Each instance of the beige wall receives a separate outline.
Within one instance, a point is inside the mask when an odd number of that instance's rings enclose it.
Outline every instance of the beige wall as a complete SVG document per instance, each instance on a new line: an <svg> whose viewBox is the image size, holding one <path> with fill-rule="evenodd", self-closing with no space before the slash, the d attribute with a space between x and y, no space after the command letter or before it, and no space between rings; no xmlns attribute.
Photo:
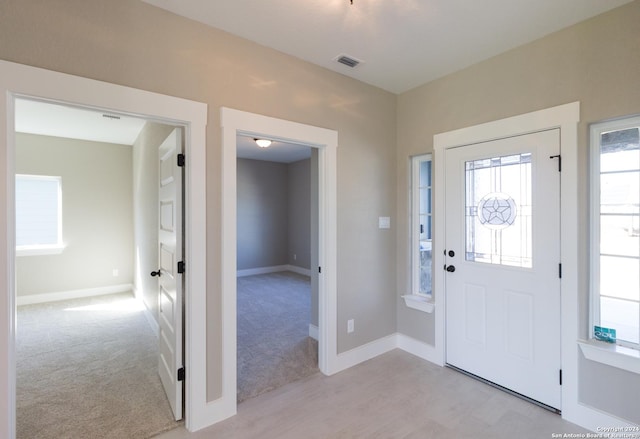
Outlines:
<svg viewBox="0 0 640 439"><path fill-rule="evenodd" d="M590 123L640 112L640 0L617 9L403 94L398 97L397 217L406 217L408 210L408 161L410 156L431 151L434 134L576 101L581 103L581 121L579 125L579 187L583 188L578 195L580 215L584 220L579 224L580 238L580 337L587 337L588 313L588 161L588 127ZM398 300L398 328L400 332L430 343L434 341L433 316L408 309ZM613 403L622 394L620 386L608 386L596 400L589 386L600 377L592 372L599 369L581 364L581 401L605 410L615 410L621 402ZM409 291L409 272L408 223L404 222L398 227L397 290L401 294ZM612 383L625 382L615 378L621 371L606 367ZM638 409L637 400L629 403Z"/></svg>
<svg viewBox="0 0 640 439"><path fill-rule="evenodd" d="M377 229L377 217L391 215L395 210L395 190L396 96L392 94L335 73L134 0L119 0L112 2L88 2L84 0L3 0L0 4L0 59L21 63L208 103L207 152L207 207L208 251L207 321L208 394L211 401L221 394L220 266L221 158L220 106L224 106L336 130L339 136L338 161L338 271L337 275L338 319L338 350L342 352L395 332L395 234ZM356 318L356 332L346 335L347 318Z"/></svg>
<svg viewBox="0 0 640 439"><path fill-rule="evenodd" d="M16 277L17 295L22 296L105 287L133 283L132 235L132 155L131 146L16 133L16 173L62 176L63 241L66 246L61 254L37 256L21 256L16 258ZM114 278L113 269L118 269L119 275Z"/></svg>

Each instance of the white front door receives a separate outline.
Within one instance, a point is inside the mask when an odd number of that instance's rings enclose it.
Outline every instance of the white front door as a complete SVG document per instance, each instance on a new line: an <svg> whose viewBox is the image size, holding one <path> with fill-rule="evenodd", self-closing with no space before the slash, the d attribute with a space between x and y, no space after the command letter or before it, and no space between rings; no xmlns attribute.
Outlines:
<svg viewBox="0 0 640 439"><path fill-rule="evenodd" d="M183 365L183 258L182 167L178 166L178 154L182 154L182 132L180 128L176 128L159 147L159 231L158 235L159 245L159 270L151 274L159 277L159 374L176 420L182 419L183 377L177 376Z"/></svg>
<svg viewBox="0 0 640 439"><path fill-rule="evenodd" d="M555 129L445 150L445 199L446 208L445 240L446 298L446 363L559 410L561 406L560 369L560 217L559 130Z"/></svg>

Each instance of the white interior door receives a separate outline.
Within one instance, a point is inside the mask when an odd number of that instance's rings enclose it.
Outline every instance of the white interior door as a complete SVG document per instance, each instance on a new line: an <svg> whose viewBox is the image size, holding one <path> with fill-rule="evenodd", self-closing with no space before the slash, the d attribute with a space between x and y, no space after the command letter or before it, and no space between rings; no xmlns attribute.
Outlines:
<svg viewBox="0 0 640 439"><path fill-rule="evenodd" d="M556 129L446 150L445 202L446 206L446 251L446 362L451 365L557 409L561 408L560 367L560 224L559 130Z"/></svg>
<svg viewBox="0 0 640 439"><path fill-rule="evenodd" d="M159 261L159 270L151 274L159 277L159 374L176 420L182 419L183 393L183 376L178 377L183 371L183 265L182 261L183 253L182 167L178 166L178 155L182 153L182 130L177 127L159 147L159 231L158 235Z"/></svg>

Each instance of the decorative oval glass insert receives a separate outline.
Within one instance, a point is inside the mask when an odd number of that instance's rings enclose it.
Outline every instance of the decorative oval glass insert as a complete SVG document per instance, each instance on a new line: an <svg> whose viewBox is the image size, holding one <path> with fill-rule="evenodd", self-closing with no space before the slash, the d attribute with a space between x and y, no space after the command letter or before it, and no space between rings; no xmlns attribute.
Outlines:
<svg viewBox="0 0 640 439"><path fill-rule="evenodd" d="M488 228L496 230L505 229L513 224L517 215L517 207L515 201L508 194L497 192L493 192L483 197L478 204L478 218L481 224Z"/></svg>

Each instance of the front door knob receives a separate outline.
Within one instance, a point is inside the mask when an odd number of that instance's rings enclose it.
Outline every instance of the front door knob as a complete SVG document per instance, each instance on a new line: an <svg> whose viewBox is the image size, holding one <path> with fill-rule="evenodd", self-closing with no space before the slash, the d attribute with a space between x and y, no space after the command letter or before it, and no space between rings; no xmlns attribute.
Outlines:
<svg viewBox="0 0 640 439"><path fill-rule="evenodd" d="M455 267L454 265L450 265L446 267L446 271L451 273L455 271Z"/></svg>
<svg viewBox="0 0 640 439"><path fill-rule="evenodd" d="M153 277L158 276L158 277L161 276L161 271L159 268L157 271L153 271L149 274Z"/></svg>

